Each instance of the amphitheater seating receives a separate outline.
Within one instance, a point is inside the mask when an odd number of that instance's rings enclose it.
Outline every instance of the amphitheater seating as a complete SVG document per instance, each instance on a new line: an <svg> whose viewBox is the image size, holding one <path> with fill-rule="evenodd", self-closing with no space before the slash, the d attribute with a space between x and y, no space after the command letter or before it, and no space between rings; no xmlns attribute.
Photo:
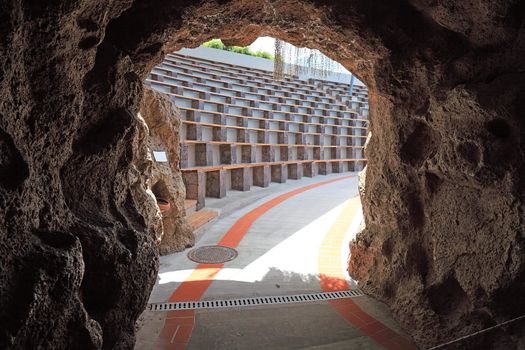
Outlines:
<svg viewBox="0 0 525 350"><path fill-rule="evenodd" d="M276 82L269 71L211 61L199 58L174 53L166 56L165 60L153 69L145 83L170 97L181 111L182 124L181 135L181 167L187 191L187 199L196 201L197 210L204 206L206 197L224 197L228 190L248 191L251 186L267 187L270 182L284 183L288 179L296 179L334 172L354 171L361 170L365 163L363 151L368 125L368 93L365 87L356 85L349 96L349 85L318 79L302 80L295 76L290 76Z"/></svg>

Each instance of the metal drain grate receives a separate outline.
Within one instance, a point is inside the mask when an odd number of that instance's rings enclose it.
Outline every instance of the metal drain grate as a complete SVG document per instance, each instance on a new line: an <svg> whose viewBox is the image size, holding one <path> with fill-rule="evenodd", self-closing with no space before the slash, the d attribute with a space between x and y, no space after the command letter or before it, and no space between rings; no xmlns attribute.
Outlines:
<svg viewBox="0 0 525 350"><path fill-rule="evenodd" d="M363 292L358 289L344 291L311 293L307 294L260 297L243 298L220 300L198 301L162 303L153 303L148 305L148 309L152 311L167 311L180 310L199 309L222 308L234 308L250 306L256 306L295 303L326 301L330 300L363 296Z"/></svg>
<svg viewBox="0 0 525 350"><path fill-rule="evenodd" d="M210 246L204 246L196 248L188 252L187 256L191 260L198 263L211 264L217 264L227 262L232 260L237 257L238 253L235 249L229 247L216 245Z"/></svg>

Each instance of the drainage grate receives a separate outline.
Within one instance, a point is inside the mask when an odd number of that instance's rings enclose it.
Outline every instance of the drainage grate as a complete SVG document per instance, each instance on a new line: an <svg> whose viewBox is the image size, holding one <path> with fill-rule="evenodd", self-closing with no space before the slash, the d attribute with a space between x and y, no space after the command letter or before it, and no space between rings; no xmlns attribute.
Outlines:
<svg viewBox="0 0 525 350"><path fill-rule="evenodd" d="M199 309L222 308L234 308L250 306L256 306L295 303L326 301L330 300L363 296L363 292L358 289L344 291L311 293L307 294L291 295L278 296L258 297L243 298L220 300L197 301L162 303L153 303L148 305L148 309L152 311L165 311L180 310Z"/></svg>
<svg viewBox="0 0 525 350"><path fill-rule="evenodd" d="M204 246L196 248L188 252L187 256L191 260L198 263L211 264L217 264L222 263L233 260L238 254L236 250L232 248L224 246L216 245L210 246Z"/></svg>

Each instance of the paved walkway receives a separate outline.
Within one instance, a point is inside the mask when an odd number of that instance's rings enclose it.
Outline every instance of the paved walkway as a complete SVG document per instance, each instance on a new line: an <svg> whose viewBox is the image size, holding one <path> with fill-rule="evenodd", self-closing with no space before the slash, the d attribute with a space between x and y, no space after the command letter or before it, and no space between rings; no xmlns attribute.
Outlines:
<svg viewBox="0 0 525 350"><path fill-rule="evenodd" d="M358 287L345 272L349 243L363 220L357 190L357 175L346 173L292 181L287 184L273 184L270 188L247 192L233 192L223 200L207 200L207 206L222 210L222 216L199 239L196 246L219 244L238 249L238 258L224 264L198 264L189 260L184 252L162 257L158 280L150 298L150 302L209 300L259 296L272 296L345 290ZM369 297L364 296L330 301L233 308L161 312L146 311L142 316L136 349L395 349L414 349L403 332L391 317L387 308Z"/></svg>

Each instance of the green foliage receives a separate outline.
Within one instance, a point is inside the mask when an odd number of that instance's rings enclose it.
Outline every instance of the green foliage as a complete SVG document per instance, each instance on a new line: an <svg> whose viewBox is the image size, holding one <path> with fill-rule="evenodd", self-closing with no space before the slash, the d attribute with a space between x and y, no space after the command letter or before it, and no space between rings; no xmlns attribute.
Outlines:
<svg viewBox="0 0 525 350"><path fill-rule="evenodd" d="M253 54L257 57L259 57L267 59L274 60L274 55L271 54L267 52L263 51L257 51Z"/></svg>
<svg viewBox="0 0 525 350"><path fill-rule="evenodd" d="M216 49L220 49L225 50L226 48L226 47L222 42L220 39L213 39L209 41L202 44L202 46L203 46Z"/></svg>
<svg viewBox="0 0 525 350"><path fill-rule="evenodd" d="M224 45L220 39L213 39L209 41L202 44L202 46L217 49L225 50L240 54L250 55L251 56L258 57L271 60L274 60L274 56L272 54L262 51L258 51L254 52L249 49L249 47L232 46L228 46Z"/></svg>

